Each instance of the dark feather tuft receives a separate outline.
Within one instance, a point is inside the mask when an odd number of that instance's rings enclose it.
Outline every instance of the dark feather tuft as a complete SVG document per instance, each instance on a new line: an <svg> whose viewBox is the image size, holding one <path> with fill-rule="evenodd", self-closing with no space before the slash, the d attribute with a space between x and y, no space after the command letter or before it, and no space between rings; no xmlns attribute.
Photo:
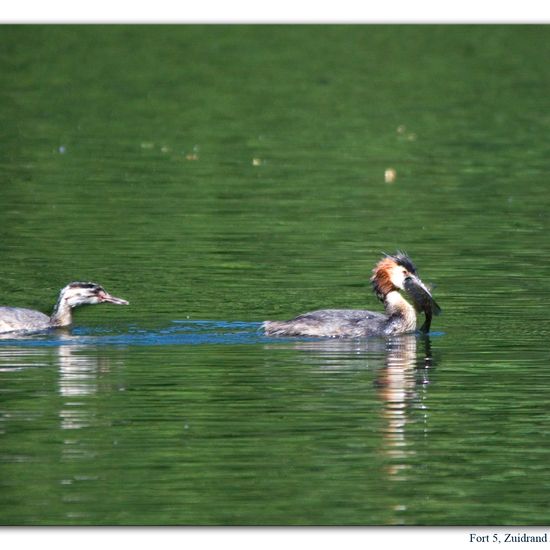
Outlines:
<svg viewBox="0 0 550 550"><path fill-rule="evenodd" d="M69 285L70 288L80 288L93 290L96 291L100 291L104 289L99 285L95 283L89 282L74 282Z"/></svg>
<svg viewBox="0 0 550 550"><path fill-rule="evenodd" d="M414 275L417 275L417 271L415 265L407 254L401 251L397 251L394 255L385 254L388 258L392 259L399 265L403 267L408 271Z"/></svg>

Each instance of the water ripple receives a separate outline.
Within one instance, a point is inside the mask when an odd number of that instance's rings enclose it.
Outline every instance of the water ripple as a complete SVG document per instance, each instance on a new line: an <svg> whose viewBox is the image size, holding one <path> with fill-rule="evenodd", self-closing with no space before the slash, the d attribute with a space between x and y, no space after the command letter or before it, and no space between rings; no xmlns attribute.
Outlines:
<svg viewBox="0 0 550 550"><path fill-rule="evenodd" d="M253 344L273 340L260 334L260 323L247 322L201 321L174 320L170 326L155 330L144 329L134 325L127 328L127 330L118 332L111 329L77 327L69 331L52 330L45 333L25 334L5 334L0 341L0 346L13 345L28 347L42 347L72 345L121 346L197 345L208 344Z"/></svg>
<svg viewBox="0 0 550 550"><path fill-rule="evenodd" d="M118 346L146 346L219 344L226 345L249 344L282 344L286 342L319 342L328 340L308 337L300 338L275 338L265 336L261 331L261 323L258 322L191 320L174 320L170 326L153 330L142 328L136 325L131 325L123 331L98 327L91 328L81 327L76 327L70 330L52 330L44 333L8 334L0 335L0 349L5 346L32 347L51 347L67 345ZM443 333L434 333L430 336L440 335Z"/></svg>

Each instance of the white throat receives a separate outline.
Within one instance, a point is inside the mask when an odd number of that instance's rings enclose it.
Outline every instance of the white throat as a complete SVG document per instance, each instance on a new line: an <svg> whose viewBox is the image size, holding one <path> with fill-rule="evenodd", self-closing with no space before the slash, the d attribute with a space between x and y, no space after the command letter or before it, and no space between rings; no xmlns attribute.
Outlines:
<svg viewBox="0 0 550 550"><path fill-rule="evenodd" d="M416 313L414 307L409 302L408 303L398 291L394 290L387 294L384 299L384 303L387 315L391 317L394 316L401 318L407 331L415 330L416 326Z"/></svg>

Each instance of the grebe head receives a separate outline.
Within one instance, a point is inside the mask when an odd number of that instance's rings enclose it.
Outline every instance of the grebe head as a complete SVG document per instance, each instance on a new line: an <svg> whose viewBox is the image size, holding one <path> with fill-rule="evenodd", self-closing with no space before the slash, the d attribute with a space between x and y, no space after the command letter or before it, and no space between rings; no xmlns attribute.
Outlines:
<svg viewBox="0 0 550 550"><path fill-rule="evenodd" d="M406 291L413 301L415 308L419 311L424 311L429 310L435 315L439 314L441 310L433 298L430 291L424 284L419 277L415 266L411 259L403 252L398 252L394 255L387 255L375 266L371 280L376 294L380 300L384 301L386 295L390 292L400 290Z"/></svg>
<svg viewBox="0 0 550 550"><path fill-rule="evenodd" d="M416 268L410 258L404 252L398 252L394 255L387 255L381 260L378 263L373 270L373 275L371 279L374 290L379 299L383 300L388 293L399 290L406 290L405 285L407 281L408 285L410 280L421 282L417 275Z"/></svg>
<svg viewBox="0 0 550 550"><path fill-rule="evenodd" d="M89 304L110 303L118 305L127 305L130 303L123 299L115 297L106 292L104 288L97 284L89 282L73 282L62 289L60 293L58 303L63 303L71 308L83 305Z"/></svg>

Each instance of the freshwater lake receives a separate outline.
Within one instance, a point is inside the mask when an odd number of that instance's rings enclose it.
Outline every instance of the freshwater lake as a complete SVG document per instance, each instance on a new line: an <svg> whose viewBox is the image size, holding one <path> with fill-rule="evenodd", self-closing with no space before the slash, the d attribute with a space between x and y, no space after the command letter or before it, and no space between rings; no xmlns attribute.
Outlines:
<svg viewBox="0 0 550 550"><path fill-rule="evenodd" d="M50 311L61 288L71 281L94 281L131 303L128 307L101 306L78 309L72 330L0 340L0 525L429 525L548 525L550 521L550 181L550 28L546 26L114 26L0 26L0 167L0 304ZM390 339L332 340L266 338L259 323L325 307L381 309L369 285L371 271L382 252L408 251L443 310L428 336L407 335Z"/></svg>

